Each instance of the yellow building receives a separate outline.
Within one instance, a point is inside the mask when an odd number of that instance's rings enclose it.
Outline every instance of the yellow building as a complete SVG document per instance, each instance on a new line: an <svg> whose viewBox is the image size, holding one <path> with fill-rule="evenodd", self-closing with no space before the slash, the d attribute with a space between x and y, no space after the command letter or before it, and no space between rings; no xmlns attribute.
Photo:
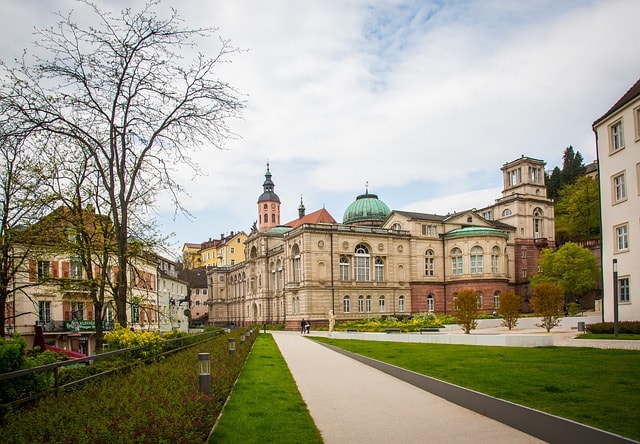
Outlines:
<svg viewBox="0 0 640 444"><path fill-rule="evenodd" d="M219 239L213 239L200 243L185 243L183 247L183 260L186 269L193 269L201 267L222 267L234 265L245 260L244 247L247 238L247 234L242 231L238 232L233 231L228 235L221 234Z"/></svg>

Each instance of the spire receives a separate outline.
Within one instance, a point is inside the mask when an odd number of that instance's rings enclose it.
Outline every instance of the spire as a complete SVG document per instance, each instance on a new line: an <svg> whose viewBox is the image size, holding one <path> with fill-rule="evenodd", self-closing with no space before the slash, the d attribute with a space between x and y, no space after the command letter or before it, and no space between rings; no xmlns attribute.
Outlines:
<svg viewBox="0 0 640 444"><path fill-rule="evenodd" d="M303 218L305 215L305 208L303 204L303 198L301 194L300 197L300 204L298 208L298 213L299 219Z"/></svg>

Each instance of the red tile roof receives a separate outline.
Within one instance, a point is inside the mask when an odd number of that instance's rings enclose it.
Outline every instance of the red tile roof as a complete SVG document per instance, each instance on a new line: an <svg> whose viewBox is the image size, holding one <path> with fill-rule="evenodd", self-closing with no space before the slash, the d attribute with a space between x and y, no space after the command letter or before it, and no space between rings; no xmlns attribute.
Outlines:
<svg viewBox="0 0 640 444"><path fill-rule="evenodd" d="M333 224L337 223L335 219L331 215L325 208L322 208L306 215L299 219L296 219L290 222L285 224L285 225L295 229L296 228L304 224L330 223Z"/></svg>

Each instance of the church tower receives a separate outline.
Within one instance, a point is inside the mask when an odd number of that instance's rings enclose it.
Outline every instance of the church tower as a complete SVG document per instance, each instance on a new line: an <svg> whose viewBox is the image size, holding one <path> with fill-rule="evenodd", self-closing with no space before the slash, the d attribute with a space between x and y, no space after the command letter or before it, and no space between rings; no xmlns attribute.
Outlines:
<svg viewBox="0 0 640 444"><path fill-rule="evenodd" d="M266 231L280 224L280 199L274 191L274 184L271 178L272 175L269 169L269 163L267 163L267 169L265 175L265 180L263 184L263 192L258 200L258 228L261 232Z"/></svg>

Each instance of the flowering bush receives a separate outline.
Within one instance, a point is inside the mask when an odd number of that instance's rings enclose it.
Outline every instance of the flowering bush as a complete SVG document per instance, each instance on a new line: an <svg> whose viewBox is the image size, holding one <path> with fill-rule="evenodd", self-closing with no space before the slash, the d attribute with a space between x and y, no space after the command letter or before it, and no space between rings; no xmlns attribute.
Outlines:
<svg viewBox="0 0 640 444"><path fill-rule="evenodd" d="M390 316L385 318L373 317L368 317L362 320L350 321L335 324L335 331L353 329L365 332L382 332L388 329L399 329L404 332L413 332L418 331L422 328L431 328L435 327L440 328L446 324L455 324L455 319L448 315L436 315L433 313L421 313L408 318L400 319Z"/></svg>

